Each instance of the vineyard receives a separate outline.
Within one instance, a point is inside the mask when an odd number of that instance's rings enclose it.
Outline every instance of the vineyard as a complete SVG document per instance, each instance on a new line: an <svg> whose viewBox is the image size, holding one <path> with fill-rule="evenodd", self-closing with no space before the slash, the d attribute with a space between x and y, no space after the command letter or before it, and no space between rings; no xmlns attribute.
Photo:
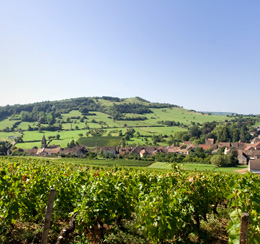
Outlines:
<svg viewBox="0 0 260 244"><path fill-rule="evenodd" d="M243 212L249 213L250 219L248 243L260 243L260 191L260 177L249 173L244 175L219 173L205 173L180 171L176 165L169 171L155 171L147 169L121 168L116 166L103 168L76 163L49 162L43 159L23 159L1 158L0 171L0 243L40 243L47 201L51 188L56 188L56 193L49 237L49 243L57 243L58 237L61 230L73 222L72 231L62 243L228 243L237 243L239 237L240 217ZM219 238L219 231L224 229L223 235Z"/></svg>

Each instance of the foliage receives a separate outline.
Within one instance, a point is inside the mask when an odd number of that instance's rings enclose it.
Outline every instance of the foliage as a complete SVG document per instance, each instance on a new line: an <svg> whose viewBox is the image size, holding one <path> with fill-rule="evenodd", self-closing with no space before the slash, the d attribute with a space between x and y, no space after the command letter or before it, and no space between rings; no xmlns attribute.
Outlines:
<svg viewBox="0 0 260 244"><path fill-rule="evenodd" d="M125 103L121 104L114 104L112 108L112 114L116 114L131 113L141 114L148 113L152 113L152 112L147 106L140 104L136 103L132 103L126 104L128 103Z"/></svg>
<svg viewBox="0 0 260 244"><path fill-rule="evenodd" d="M1 142L0 143L0 155L7 155L8 148L12 145L8 142L6 141L5 141Z"/></svg>
<svg viewBox="0 0 260 244"><path fill-rule="evenodd" d="M219 167L226 166L227 164L227 163L224 156L222 155L216 155L212 156L211 160L210 160L212 164L213 164Z"/></svg>
<svg viewBox="0 0 260 244"><path fill-rule="evenodd" d="M209 216L213 214L217 218L218 205L224 206L228 204L231 217L228 229L229 233L230 243L235 243L235 237L239 235L236 228L239 224L239 217L242 212L250 213L249 238L249 243L257 243L259 239L259 208L260 194L258 190L260 186L259 177L252 174L241 175L217 173L182 172L175 167L173 171L164 172L114 167L103 169L99 167L90 167L83 164L49 162L43 159L15 159L7 158L1 158L0 167L0 239L2 243L10 241L10 237L16 230L18 222L28 225L36 225L41 227L50 188L56 187L56 194L52 222L53 235L58 236L59 229L55 228L62 222L68 222L72 216L77 212L75 238L84 238L92 242L108 240L120 231L121 238L117 241L122 243L123 236L138 234L140 239L147 243L192 243L190 237L196 235L202 243L212 243L202 231L202 222L209 220Z"/></svg>

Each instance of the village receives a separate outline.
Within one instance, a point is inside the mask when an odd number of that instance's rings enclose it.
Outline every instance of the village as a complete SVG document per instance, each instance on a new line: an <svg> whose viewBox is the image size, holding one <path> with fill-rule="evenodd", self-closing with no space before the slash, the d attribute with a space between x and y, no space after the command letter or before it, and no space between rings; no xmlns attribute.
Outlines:
<svg viewBox="0 0 260 244"><path fill-rule="evenodd" d="M197 148L199 148L208 154L212 155L216 154L221 150L223 155L227 155L231 150L236 151L237 158L239 165L248 165L248 171L258 174L260 174L260 136L254 138L250 143L238 142L221 142L215 143L213 138L206 139L204 144L200 144L196 145L189 141L185 141L178 146L138 146L134 147L130 146L122 147L114 147L108 146L102 147L88 148L85 146L81 146L76 143L74 147L61 148L60 145L47 145L47 141L44 135L41 142L41 148L34 147L33 149L24 149L24 154L33 156L50 157L84 157L90 153L95 154L101 153L108 156L112 158L116 158L120 157L123 158L132 155L137 157L141 159L148 158L155 155L159 153L168 155L169 154L180 154L186 156L190 154Z"/></svg>

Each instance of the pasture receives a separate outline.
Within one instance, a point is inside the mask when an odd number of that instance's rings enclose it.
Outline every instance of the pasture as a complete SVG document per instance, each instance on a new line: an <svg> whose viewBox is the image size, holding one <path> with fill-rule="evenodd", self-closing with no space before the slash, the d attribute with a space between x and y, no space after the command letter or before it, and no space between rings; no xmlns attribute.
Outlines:
<svg viewBox="0 0 260 244"><path fill-rule="evenodd" d="M201 171L220 172L236 172L239 170L245 169L249 166L245 165L240 165L236 167L216 167L215 165L209 164L188 163L182 163L180 164L176 164L181 167L180 168L181 170L196 171ZM164 169L168 170L172 169L172 164L163 162L156 162L152 164L147 168L154 169Z"/></svg>
<svg viewBox="0 0 260 244"><path fill-rule="evenodd" d="M0 132L0 140L6 140L13 141L14 136L21 135L17 132L20 128L23 132L23 139L24 143L18 143L17 146L25 149L29 149L35 146L39 147L43 135L44 133L47 140L49 136L60 135L60 140L52 140L51 144L56 144L62 147L66 147L71 140L77 141L81 137L80 134L86 135L89 131L86 127L90 129L103 129L105 133L101 136L112 136L119 137L119 130L121 130L123 135L128 128L132 128L142 136L138 138L134 137L127 141L127 145L148 145L152 143L151 136L156 135L173 135L177 132L186 131L186 128L175 126L170 127L157 123L163 121L173 121L182 123L185 125L191 125L192 122L201 123L208 121L224 121L228 119L226 116L208 115L190 111L181 108L173 107L171 108L152 108L153 113L139 115L128 113L123 115L132 118L138 116L143 117L147 117L147 120L130 120L114 121L111 116L105 113L96 111L91 111L89 116L88 114L84 120L81 113L77 110L73 110L68 113L61 114L61 118L56 118L56 127L60 122L62 125L62 129L58 131L47 131L43 130L42 133L35 131L28 131L28 126L37 127L38 122L21 122L17 127L14 132ZM113 143L111 140L93 138L89 137L88 142L92 146L97 144L109 146L109 143L115 144L116 138ZM15 122L20 120L10 120L10 117L0 121L0 131L7 127L11 128ZM114 102L109 101L102 99L97 99L100 106L105 106L107 110L109 107L113 106ZM145 103L136 98L128 98L123 103L135 102L140 103ZM168 145L167 140L165 141L158 144L160 145ZM47 124L41 124L42 128L47 127Z"/></svg>
<svg viewBox="0 0 260 244"><path fill-rule="evenodd" d="M112 147L118 146L121 140L121 137L105 136L101 136L97 137L80 137L78 141L80 145L84 145L88 147L99 147L110 146L114 146Z"/></svg>
<svg viewBox="0 0 260 244"><path fill-rule="evenodd" d="M1 121L0 122L0 130L3 130L8 127L9 128L11 128L14 124L15 123L20 120L11 120L8 118L5 119Z"/></svg>

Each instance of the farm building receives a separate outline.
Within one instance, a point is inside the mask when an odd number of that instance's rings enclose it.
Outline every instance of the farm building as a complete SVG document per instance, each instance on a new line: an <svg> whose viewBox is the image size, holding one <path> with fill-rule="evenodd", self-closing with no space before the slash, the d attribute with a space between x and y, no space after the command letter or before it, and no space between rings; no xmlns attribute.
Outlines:
<svg viewBox="0 0 260 244"><path fill-rule="evenodd" d="M249 171L256 174L260 174L260 159L255 159L257 160L250 160L249 162L248 171Z"/></svg>

